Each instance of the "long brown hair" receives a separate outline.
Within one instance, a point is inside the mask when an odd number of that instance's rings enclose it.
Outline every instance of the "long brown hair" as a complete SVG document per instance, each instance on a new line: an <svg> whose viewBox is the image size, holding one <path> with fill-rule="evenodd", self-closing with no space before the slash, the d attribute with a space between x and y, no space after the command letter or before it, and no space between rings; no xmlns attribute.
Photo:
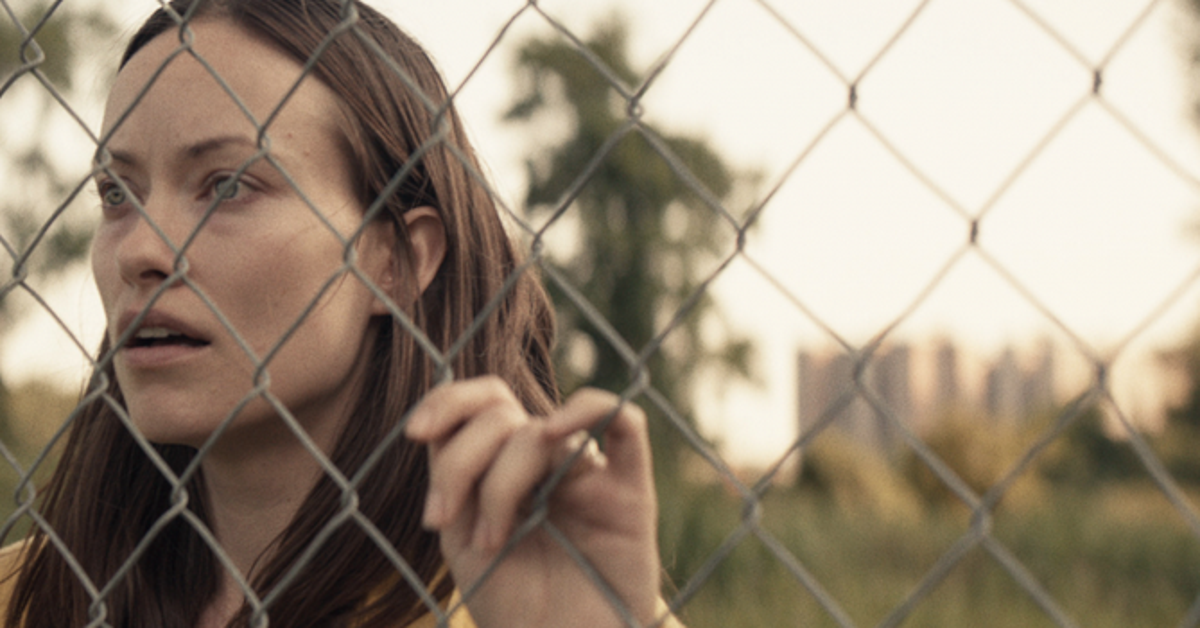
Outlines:
<svg viewBox="0 0 1200 628"><path fill-rule="evenodd" d="M531 412L545 412L558 400L550 359L554 317L543 289L529 271L510 281L522 263L506 233L444 84L426 53L394 24L364 4L334 0L214 0L193 7L194 0L175 0L152 15L128 43L121 67L152 39L182 28L178 15L230 20L306 64L338 24L356 18L354 30L343 32L322 51L311 73L339 94L347 122L344 130L365 207L387 191L392 177L408 168L403 180L385 200L379 219L390 221L398 233L398 260L412 260L401 214L416 206L436 207L446 231L447 255L426 291L389 295L442 354L456 348L445 364L427 354L395 316L373 321L375 341L353 413L329 457L350 478L399 425L402 416L450 369L456 378L491 373L504 378ZM102 599L94 601L47 531L36 525L27 544L6 625L54 628L87 624L104 613L104 624L115 626L191 627L215 595L222 568L200 533L186 520L165 516L183 496L193 517L208 524L203 476L197 473L178 496L121 419L124 406L107 339L101 347L101 364L63 450L62 459L41 497L40 513L96 589L103 590L118 572L122 575ZM268 610L272 626L402 626L426 611L419 597L356 521L344 522L325 540L294 578L289 574L314 539L348 503L340 488L323 473L288 527L278 537L252 583L260 598L286 583ZM356 489L357 507L440 599L452 588L435 537L419 525L428 480L424 448L398 437L385 449ZM177 475L194 459L196 450L180 445L152 445ZM121 568L153 529L158 532L127 571ZM245 607L233 624L246 625L251 614ZM381 59L364 39L372 41L391 58Z"/></svg>

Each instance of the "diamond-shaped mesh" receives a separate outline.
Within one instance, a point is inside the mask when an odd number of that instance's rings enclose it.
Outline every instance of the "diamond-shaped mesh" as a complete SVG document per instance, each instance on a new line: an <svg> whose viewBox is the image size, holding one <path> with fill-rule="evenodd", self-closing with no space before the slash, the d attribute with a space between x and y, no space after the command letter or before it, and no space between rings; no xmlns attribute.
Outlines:
<svg viewBox="0 0 1200 628"><path fill-rule="evenodd" d="M1189 489L1173 476L1139 424L1113 394L1112 366L1194 289L1200 267L1189 271L1107 350L1098 350L1059 307L1061 295L1045 293L1035 276L1006 246L1005 218L1021 211L1018 200L1032 168L1061 139L1099 117L1114 124L1164 179L1197 193L1198 177L1106 94L1106 76L1164 2L1136 3L1103 50L1084 50L1041 9L1017 0L994 0L1027 37L1066 69L1054 105L1037 112L1037 123L1010 130L1022 139L988 155L982 171L944 172L945 154L962 148L937 136L916 144L907 111L957 106L920 92L921 86L888 84L889 66L909 62L908 49L939 45L945 55L980 55L980 65L1004 62L1005 55L974 52L969 41L934 41L922 22L933 12L969 10L946 0L910 3L894 20L864 21L856 51L833 60L827 42L846 33L811 32L800 10L783 1L761 0L739 4L791 38L798 58L821 73L843 96L825 111L802 111L804 129L785 166L767 177L748 211L715 194L647 119L657 84L687 54L696 30L710 28L729 1L679 9L686 27L638 83L630 83L585 45L585 37L536 1L518 6L478 62L479 68L507 43L512 23L535 21L548 27L609 83L624 117L595 154L588 156L559 201L535 220L488 188L517 235L535 244L502 289L477 316L477 325L441 352L399 306L388 302L394 316L443 374L523 273L535 271L566 300L573 318L588 326L625 361L631 374L620 396L645 406L710 481L694 481L687 463L660 472L683 485L695 483L693 498L663 495L664 521L689 498L722 511L688 548L669 547L668 568L679 577L665 597L673 611L694 626L714 625L704 613L724 603L745 610L744 625L924 625L921 613L959 580L976 577L980 561L1008 604L1032 608L1025 617L1050 625L1073 626L1103 597L1072 599L1083 590L1047 585L1047 561L1034 543L1000 519L1001 505L1067 437L1100 410L1118 429L1120 447L1135 458L1149 491L1164 498L1185 539L1181 555L1194 557L1200 522ZM346 255L296 321L269 351L257 352L190 274L188 251L219 204L214 202L187 238L176 241L138 204L137 210L175 255L174 270L153 297L181 284L193 292L242 348L254 366L253 382L239 405L269 403L342 494L342 507L271 591L253 591L204 522L189 506L187 486L204 457L238 412L231 413L181 473L139 432L103 372L114 355L91 353L42 296L43 258L53 239L77 227L78 199L93 175L106 172L113 158L97 127L78 114L62 72L35 42L38 34L76 7L68 0L35 14L8 0L0 0L6 27L20 33L20 47L0 86L0 104L8 115L31 102L62 109L97 156L95 170L82 180L48 184L46 197L22 196L19 137L5 129L5 194L36 209L8 222L0 236L1 299L27 307L26 316L52 318L98 372L76 410L57 421L45 447L26 456L5 432L0 452L16 474L16 503L4 530L37 525L60 550L93 601L93 625L105 625L105 600L166 526L182 521L194 528L244 590L254 625L265 625L275 599L306 568L322 544L342 526L359 527L433 609L437 604L409 564L357 504L356 489L380 459L374 455L351 477L336 466L271 387L271 364L326 294L351 277L385 300L387 295L356 262L352 243L358 235L342 233L271 151L271 124L284 102L266 119L256 119L225 80L193 47L186 17L178 15L181 37L172 57L198 60L226 90L259 132L258 151L241 169L264 161L282 176L344 250ZM900 329L967 265L983 268L1063 338L1091 373L1085 385L1003 463L1003 471L982 485L937 447L880 391L873 374ZM686 417L693 400L669 398L647 375L650 363L734 267L770 288L784 315L818 330L847 360L844 382L793 441L748 482ZM940 208L941 232L897 248L897 255L923 258L928 272L882 309L887 317L866 342L854 342L811 298L818 269L800 263L792 269L756 255L756 225L776 214L802 213L797 229L820 231L827 221L820 208L791 208L776 202L783 188L804 182L817 154L849 127L864 137L900 173L894 185L915 189ZM572 216L575 199L630 137L643 141L729 238L675 310L657 316L654 336L640 347L629 342L544 250L544 240ZM841 525L813 526L839 514L798 510L791 489L778 487L790 467L838 436L833 427L854 411L871 416L940 490L948 493L950 524L895 538L892 524L844 526L843 551L877 552L881 572L908 548L896 546L921 536L932 547L915 559L896 559L908 568L901 594L864 601L873 572L838 571L839 557L822 555L822 538L807 538ZM109 582L92 582L38 511L38 484L81 409L97 403L108 405L173 488L170 504ZM631 626L637 623L566 535L546 518L545 495L538 495L517 539L539 528L564 547L607 594ZM359 26L356 6L348 0L341 23L325 39L359 38L379 55L387 55ZM392 178L388 193L401 186L424 153L443 145L445 134L434 134ZM439 116L444 104L426 96L399 65L389 67ZM1200 597L1175 620L1182 626L1200 625ZM967 128L946 131L965 142L985 142L990 135ZM807 601L778 605L788 616L754 614L785 597ZM733 598L754 586L764 599L737 607ZM967 608L958 624L998 625ZM483 186L488 181L467 155L454 154ZM1019 108L1024 85L996 91ZM838 236L853 239L872 227L854 224ZM987 443L995 431L980 427L970 437ZM382 209L382 197L368 209L364 226ZM402 437L402 421L378 450ZM870 473L896 474L894 460ZM1055 497L1044 497L1041 509L1055 510ZM790 68L781 61L778 80L785 83ZM878 463L850 455L862 469ZM764 429L748 420L736 430ZM742 564L760 565L760 571L736 570ZM471 73L455 94L471 89ZM852 162L842 176L856 175Z"/></svg>

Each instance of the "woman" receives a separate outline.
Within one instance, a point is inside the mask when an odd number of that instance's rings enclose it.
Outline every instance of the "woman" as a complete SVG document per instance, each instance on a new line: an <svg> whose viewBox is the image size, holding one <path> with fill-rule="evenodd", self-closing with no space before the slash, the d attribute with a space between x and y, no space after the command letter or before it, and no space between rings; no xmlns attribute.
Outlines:
<svg viewBox="0 0 1200 628"><path fill-rule="evenodd" d="M9 563L7 626L215 626L240 625L307 626L432 626L451 610L450 626L647 625L670 620L659 597L654 500L644 419L637 409L597 390L577 393L559 407L549 357L553 321L545 294L513 252L443 84L424 52L385 18L357 2L343 8L337 0L178 0L149 18L129 44L108 101L95 173L103 214L93 245L92 266L109 322L98 369L39 509L47 524L5 555ZM599 575L589 577L546 527L512 538L529 511L529 495L553 481L546 518ZM587 429L604 430L605 453L583 444ZM553 470L574 460L563 478Z"/></svg>

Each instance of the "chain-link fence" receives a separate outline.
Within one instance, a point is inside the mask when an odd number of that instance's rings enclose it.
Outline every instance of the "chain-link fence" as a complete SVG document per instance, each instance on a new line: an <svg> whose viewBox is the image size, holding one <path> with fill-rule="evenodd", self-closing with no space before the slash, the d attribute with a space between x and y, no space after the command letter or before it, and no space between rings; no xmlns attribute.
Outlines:
<svg viewBox="0 0 1200 628"><path fill-rule="evenodd" d="M403 308L389 307L442 377L522 277L536 271L559 299L562 318L590 331L591 353L613 352L624 370L615 392L649 409L659 447L664 561L674 583L664 597L688 625L1093 625L1106 615L1117 625L1200 625L1200 523L1187 458L1190 432L1146 427L1113 393L1112 368L1153 328L1184 304L1199 269L1190 268L1105 350L1098 349L1058 310L1056 298L1029 286L1037 280L988 246L988 229L1011 204L1035 164L1083 117L1099 115L1121 129L1127 144L1147 153L1160 175L1196 194L1200 189L1195 171L1107 97L1107 72L1166 2L1132 3L1120 30L1099 52L1083 50L1038 8L1016 0L997 3L1073 63L1077 88L1015 160L990 175L997 183L976 203L914 154L921 150L898 139L863 87L919 29L927 14L955 3L937 0L911 3L852 72L837 62L786 2L742 2L783 30L811 64L822 65L841 91L843 104L804 122L816 131L792 148L793 159L752 190L749 209L741 209L736 184L722 185L655 124L643 104L702 27L709 27L725 0L679 9L684 27L641 76L630 76L541 2L514 7L475 68L512 46L510 26L537 22L575 54L573 62L602 78L603 106L618 115L594 153L580 156L561 191L538 210L517 207L487 188L528 255L484 305L465 335L437 348ZM856 127L919 188L953 216L959 236L898 310L860 342L850 340L781 267L763 263L755 253L756 225L777 214L821 209L784 206L778 192L799 178L838 128ZM950 438L897 402L881 383L881 362L907 322L966 264L982 265L1041 318L1088 374L1068 400L1007 432L982 416ZM705 309L714 287L734 265L769 286L790 317L818 330L846 364L795 434L752 474L741 472L696 429L688 386L667 389L652 368L672 369L672 345ZM23 108L46 105L67 113L99 164L84 179L61 181L52 174L62 155L17 148L19 131L6 127L5 195L11 195L6 231L0 233L6 278L0 287L7 332L15 314L52 319L74 339L73 330L42 297L43 279L93 225L87 189L93 176L111 176L112 155L97 122L80 116L54 54L69 37L55 27L75 10L68 1L33 10L0 0L19 51L0 85L0 107L16 120ZM652 312L649 338L630 339L611 318L610 304L591 300L574 275L545 251L564 223L579 228L580 197L619 160L630 137L649 149L643 153L690 202L664 204L717 227L719 234L669 303L672 310ZM274 116L255 117L220 72L210 72L253 123L259 144L234 176L267 163L348 254L278 340L262 352L192 273L188 252L222 202L212 201L196 229L173 240L166 226L152 224L175 258L163 286L185 286L247 353L252 372L222 430L246 404L267 402L319 463L344 504L270 594L243 586L256 623L270 616L275 595L308 567L319 546L343 526L358 526L406 581L419 576L355 503L364 471L348 475L336 466L270 383L269 375L324 295L346 277L363 282L377 297L386 294L349 251L360 227L344 230L270 146ZM24 446L11 424L2 435L16 501L5 527L8 543L30 524L55 535L41 515L38 487L81 410L68 410L54 422L48 443ZM103 376L97 376L78 407L100 404L111 410L179 496L215 440L182 470L141 434ZM234 566L201 517L176 498L110 582L92 581L78 564L72 565L98 609L164 527L178 520L198 529L226 569ZM479 185L489 185L475 162L448 143L445 128L420 145L413 160L388 175L388 195L400 189L424 155L448 147ZM860 443L832 450L853 415L864 410L893 442L883 455ZM357 38L378 54L385 54L363 29L354 3L348 2L320 49L341 38ZM388 64L435 118L445 113L442 103L389 58ZM572 551L570 541L546 521L544 495L536 500L522 533L541 528ZM170 59L207 60L194 49L184 16L178 16L180 38ZM75 341L102 374L113 358ZM843 474L893 488L847 490ZM880 514L880 502L921 501L897 508L905 515ZM997 460L990 475L975 473L983 458ZM101 192L137 198L124 183ZM790 67L780 62L771 74L784 83ZM1146 593L1135 584L1158 591L1144 602L1128 599ZM451 95L470 90L473 70ZM967 42L943 55L971 55ZM736 430L765 429L746 419ZM75 51L75 63L87 66L86 52ZM1119 467L1121 481L1101 482ZM148 84L128 102L146 98ZM108 625L99 609L93 625ZM1124 210L1140 212L1136 197ZM400 438L403 421L388 436Z"/></svg>

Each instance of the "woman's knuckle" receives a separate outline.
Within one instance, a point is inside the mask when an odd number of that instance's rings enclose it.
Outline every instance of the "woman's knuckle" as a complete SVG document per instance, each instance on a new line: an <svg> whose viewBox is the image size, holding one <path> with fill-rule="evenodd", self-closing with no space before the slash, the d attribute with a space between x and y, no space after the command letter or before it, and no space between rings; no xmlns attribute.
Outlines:
<svg viewBox="0 0 1200 628"><path fill-rule="evenodd" d="M495 402L500 403L516 403L516 397L512 390L510 385L500 376L493 374L488 374L480 378L479 383L482 385L485 395Z"/></svg>
<svg viewBox="0 0 1200 628"><path fill-rule="evenodd" d="M647 415L642 407L635 403L627 401L622 406L622 413L632 421L641 425L645 425L648 421Z"/></svg>

